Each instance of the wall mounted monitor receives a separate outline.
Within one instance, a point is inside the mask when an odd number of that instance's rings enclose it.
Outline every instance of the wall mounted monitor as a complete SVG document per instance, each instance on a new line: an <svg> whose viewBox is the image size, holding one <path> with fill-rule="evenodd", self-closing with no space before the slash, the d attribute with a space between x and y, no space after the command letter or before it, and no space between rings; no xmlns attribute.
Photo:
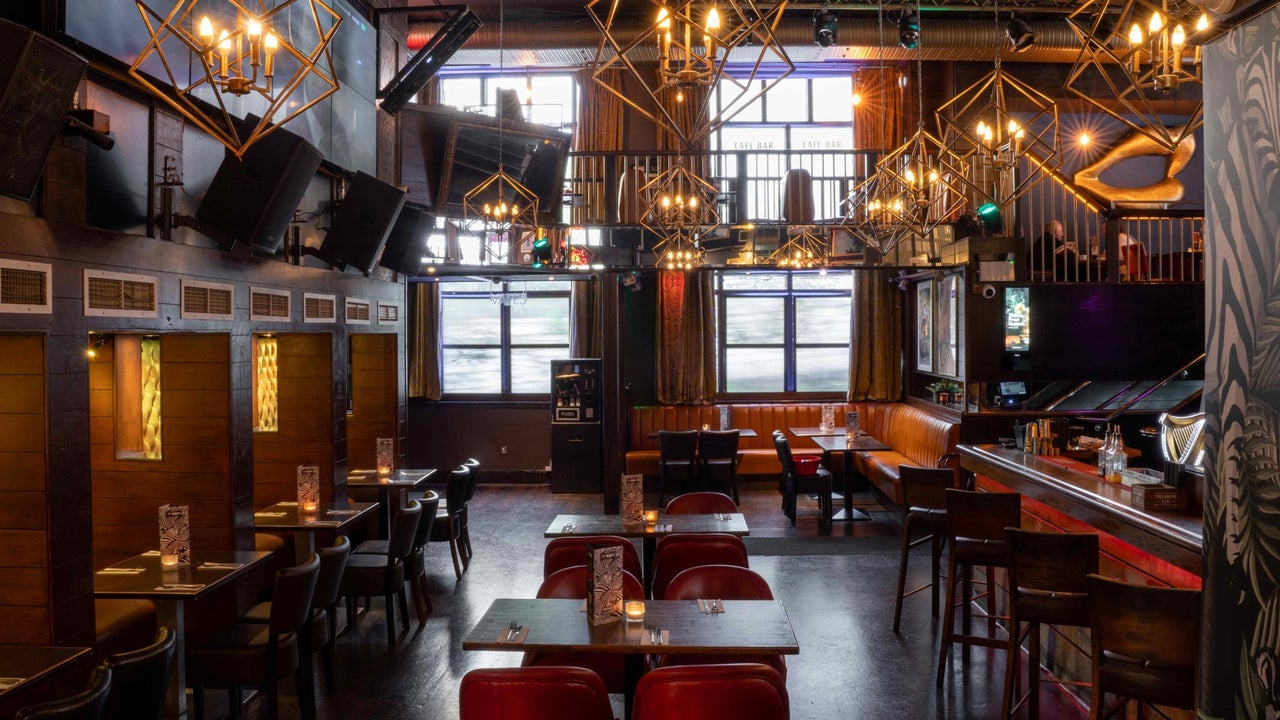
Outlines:
<svg viewBox="0 0 1280 720"><path fill-rule="evenodd" d="M1004 294L1004 349L1008 352L1022 353L1030 350L1031 342L1030 297L1029 287L1006 287Z"/></svg>

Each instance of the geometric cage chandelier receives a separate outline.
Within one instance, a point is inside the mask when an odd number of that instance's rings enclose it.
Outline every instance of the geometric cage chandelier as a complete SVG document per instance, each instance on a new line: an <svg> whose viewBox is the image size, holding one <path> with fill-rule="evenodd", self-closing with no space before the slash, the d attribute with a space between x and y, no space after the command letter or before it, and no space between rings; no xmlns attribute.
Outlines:
<svg viewBox="0 0 1280 720"><path fill-rule="evenodd" d="M165 15L149 6L147 0L134 0L150 37L127 73L144 87L178 111L183 117L219 141L238 157L267 133L310 109L339 89L329 47L343 18L321 0L275 0L269 9L266 0L177 0ZM153 82L152 75L166 77L170 86L162 89ZM237 117L256 116L257 122L242 123Z"/></svg>

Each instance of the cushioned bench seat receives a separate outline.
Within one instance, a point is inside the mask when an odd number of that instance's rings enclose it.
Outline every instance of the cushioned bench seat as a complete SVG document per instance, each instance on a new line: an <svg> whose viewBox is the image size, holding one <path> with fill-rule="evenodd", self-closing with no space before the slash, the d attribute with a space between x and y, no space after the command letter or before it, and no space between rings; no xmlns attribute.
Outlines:
<svg viewBox="0 0 1280 720"><path fill-rule="evenodd" d="M94 599L95 619L95 656L100 661L111 655L135 650L153 642L157 631L156 608L153 601L142 599Z"/></svg>

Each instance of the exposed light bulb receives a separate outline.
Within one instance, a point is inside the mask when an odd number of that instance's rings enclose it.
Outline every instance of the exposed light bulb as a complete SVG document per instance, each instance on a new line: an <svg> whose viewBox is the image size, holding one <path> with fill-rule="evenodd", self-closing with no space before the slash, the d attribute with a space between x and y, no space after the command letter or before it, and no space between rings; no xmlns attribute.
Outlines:
<svg viewBox="0 0 1280 720"><path fill-rule="evenodd" d="M1207 13L1202 13L1196 23L1195 28L1195 32L1202 32L1208 29L1209 25L1209 18Z"/></svg>
<svg viewBox="0 0 1280 720"><path fill-rule="evenodd" d="M1153 12L1149 24L1148 28L1151 35L1154 35L1162 29L1164 24L1163 18L1159 12Z"/></svg>
<svg viewBox="0 0 1280 720"><path fill-rule="evenodd" d="M210 19L206 15L200 19L198 33L201 38L212 39L214 36L214 30Z"/></svg>
<svg viewBox="0 0 1280 720"><path fill-rule="evenodd" d="M1091 139L1090 135L1086 132L1081 132L1078 137L1077 141L1080 146L1087 146L1091 143Z"/></svg>

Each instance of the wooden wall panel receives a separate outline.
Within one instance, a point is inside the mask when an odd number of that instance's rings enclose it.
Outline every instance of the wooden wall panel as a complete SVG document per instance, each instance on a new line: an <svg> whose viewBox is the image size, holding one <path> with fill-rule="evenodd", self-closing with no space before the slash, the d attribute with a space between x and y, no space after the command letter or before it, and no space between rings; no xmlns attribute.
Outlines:
<svg viewBox="0 0 1280 720"><path fill-rule="evenodd" d="M118 459L115 446L114 387L103 384L116 375L98 370L98 366L114 363L111 353L102 353L90 363L90 458L93 481L93 527L94 567L100 567L157 545L157 507L167 503L190 505L193 546L209 549L233 549L231 501L232 458L230 432L230 337L225 334L179 334L161 336L160 364L162 458L157 460Z"/></svg>
<svg viewBox="0 0 1280 720"><path fill-rule="evenodd" d="M322 503L335 498L334 471L333 376L333 339L329 333L277 333L278 432L254 432L254 506L264 507L276 502L296 500L297 465L317 465L320 470L320 493Z"/></svg>
<svg viewBox="0 0 1280 720"><path fill-rule="evenodd" d="M350 337L351 399L351 410L347 418L347 458L349 468L371 468L375 466L376 439L380 437L395 437L397 457L403 458L404 450L397 403L399 379L397 336L389 334L352 333Z"/></svg>
<svg viewBox="0 0 1280 720"><path fill-rule="evenodd" d="M0 571L5 580L0 589L0 644L13 643L50 644L54 636L50 620L51 590L49 580L50 562L47 508L48 504L46 352L43 335L0 335L0 466L5 474L0 486Z"/></svg>

